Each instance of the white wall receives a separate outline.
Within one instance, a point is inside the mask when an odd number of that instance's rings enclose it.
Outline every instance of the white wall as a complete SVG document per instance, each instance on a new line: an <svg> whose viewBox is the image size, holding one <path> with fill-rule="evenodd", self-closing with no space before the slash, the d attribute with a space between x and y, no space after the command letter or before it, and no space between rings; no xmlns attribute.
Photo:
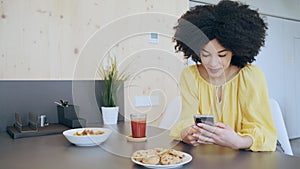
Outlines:
<svg viewBox="0 0 300 169"><path fill-rule="evenodd" d="M279 103L283 113L284 119L285 120L288 132L290 138L300 137L299 123L300 119L300 106L298 97L300 94L300 78L299 74L300 70L299 63L300 65L300 31L300 22L291 21L272 17L267 17L267 21L269 25L268 35L266 39L266 44L257 58L256 64L260 66L265 73L267 79L269 90L269 95L277 100Z"/></svg>

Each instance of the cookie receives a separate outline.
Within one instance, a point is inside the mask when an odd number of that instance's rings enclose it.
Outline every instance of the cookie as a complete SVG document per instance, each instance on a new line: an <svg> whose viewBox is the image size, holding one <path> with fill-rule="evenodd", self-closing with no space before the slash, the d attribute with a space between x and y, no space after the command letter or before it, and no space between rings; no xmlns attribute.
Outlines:
<svg viewBox="0 0 300 169"><path fill-rule="evenodd" d="M146 150L139 150L135 152L134 152L132 156L136 161L140 161L141 162L145 156L146 155L146 151L145 153Z"/></svg>
<svg viewBox="0 0 300 169"><path fill-rule="evenodd" d="M157 151L153 149L147 149L149 150L145 150L146 157L147 156L156 155L157 153Z"/></svg>
<svg viewBox="0 0 300 169"><path fill-rule="evenodd" d="M154 165L160 164L164 165L177 164L181 162L182 162L182 158L184 157L184 153L176 150L174 149L169 149L157 148L153 148L155 149L139 150L133 153L132 157L137 161L141 162L145 164L149 164Z"/></svg>
<svg viewBox="0 0 300 169"><path fill-rule="evenodd" d="M158 153L158 154L160 157L165 154L168 154L169 153L169 149L165 149L159 152Z"/></svg>
<svg viewBox="0 0 300 169"><path fill-rule="evenodd" d="M147 164L149 164L154 165L159 164L160 160L160 157L157 155L151 155L153 156L148 156L143 158L142 163Z"/></svg>
<svg viewBox="0 0 300 169"><path fill-rule="evenodd" d="M139 150L133 153L132 157L137 161L141 161L140 162L146 157L156 155L157 153L155 150L151 149L147 150Z"/></svg>
<svg viewBox="0 0 300 169"><path fill-rule="evenodd" d="M167 149L162 148L154 148L154 150L158 153L162 152L163 151Z"/></svg>
<svg viewBox="0 0 300 169"><path fill-rule="evenodd" d="M180 163L181 161L181 159L177 156L176 156L169 154L163 154L165 155L161 156L161 161L160 159L161 164L165 165L176 164Z"/></svg>
<svg viewBox="0 0 300 169"><path fill-rule="evenodd" d="M175 156L179 156L177 157L182 158L184 157L184 153L181 152L173 149L171 149L167 152L169 152L169 154L171 154Z"/></svg>

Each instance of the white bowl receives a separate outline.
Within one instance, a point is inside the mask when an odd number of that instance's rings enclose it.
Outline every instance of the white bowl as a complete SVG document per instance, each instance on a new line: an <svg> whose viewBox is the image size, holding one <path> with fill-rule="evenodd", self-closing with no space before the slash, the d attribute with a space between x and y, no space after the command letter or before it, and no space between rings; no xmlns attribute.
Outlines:
<svg viewBox="0 0 300 169"><path fill-rule="evenodd" d="M75 128L77 129L72 129L64 131L63 134L69 142L70 142L78 146L94 146L98 145L107 140L107 139L110 135L112 132L112 130L107 128ZM95 135L75 136L74 133L79 132L77 133L81 133L85 130L92 130L95 132L99 131L103 131L105 133L101 134Z"/></svg>

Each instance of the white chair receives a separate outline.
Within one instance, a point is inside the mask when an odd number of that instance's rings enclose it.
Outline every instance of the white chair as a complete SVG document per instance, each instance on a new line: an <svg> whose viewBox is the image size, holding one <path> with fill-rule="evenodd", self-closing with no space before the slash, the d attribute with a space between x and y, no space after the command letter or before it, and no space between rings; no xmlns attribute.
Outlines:
<svg viewBox="0 0 300 169"><path fill-rule="evenodd" d="M159 126L161 128L167 129L171 129L179 119L181 113L182 105L181 100L181 96L177 96L171 101L165 111Z"/></svg>
<svg viewBox="0 0 300 169"><path fill-rule="evenodd" d="M269 101L271 109L272 112L275 125L276 128L278 133L278 139L283 149L285 154L292 155L293 155L292 149L291 146L287 132L285 124L280 107L278 103L275 99L271 98L270 97Z"/></svg>

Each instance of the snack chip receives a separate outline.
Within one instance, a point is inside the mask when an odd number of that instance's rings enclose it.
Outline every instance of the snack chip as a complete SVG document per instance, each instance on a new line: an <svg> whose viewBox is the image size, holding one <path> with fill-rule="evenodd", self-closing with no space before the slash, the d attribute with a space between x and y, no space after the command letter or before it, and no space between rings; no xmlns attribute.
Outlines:
<svg viewBox="0 0 300 169"><path fill-rule="evenodd" d="M81 133L77 132L76 132L72 135L77 136L82 136L93 135L97 135L104 134L104 131L95 131L95 132L92 130L88 130L87 129L83 130Z"/></svg>

